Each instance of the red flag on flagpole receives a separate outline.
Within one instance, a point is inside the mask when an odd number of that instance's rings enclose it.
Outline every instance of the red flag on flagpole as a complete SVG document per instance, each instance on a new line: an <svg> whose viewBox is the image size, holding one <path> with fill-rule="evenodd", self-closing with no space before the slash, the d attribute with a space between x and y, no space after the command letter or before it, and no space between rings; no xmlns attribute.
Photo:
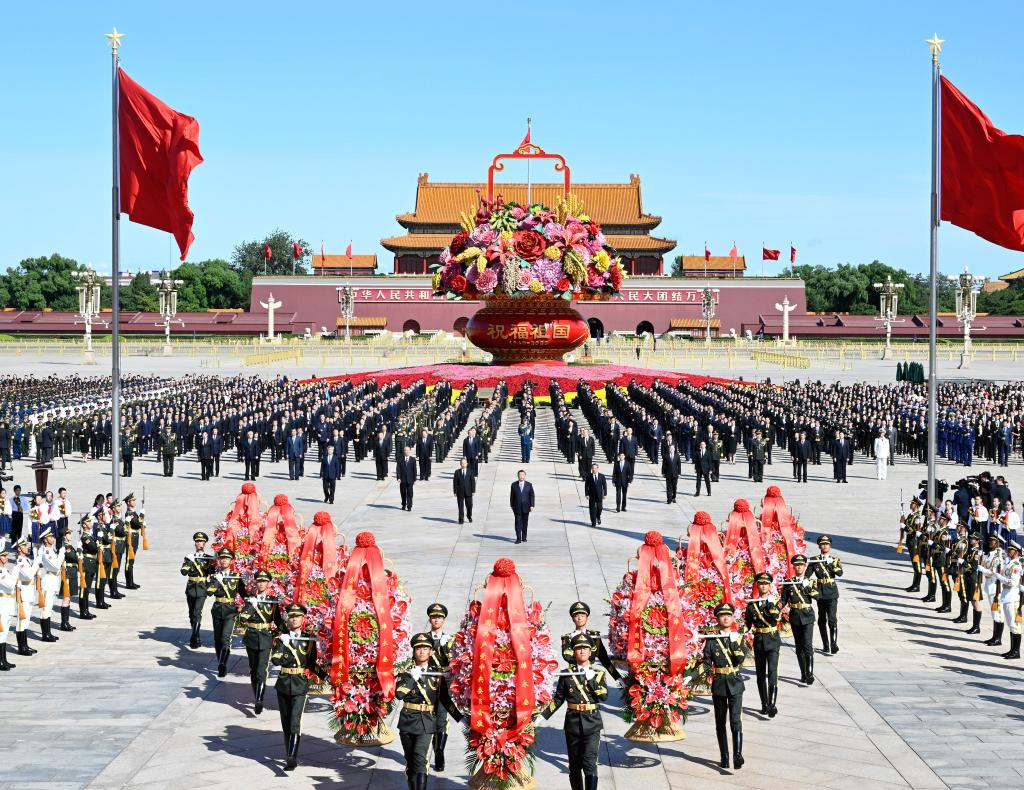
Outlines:
<svg viewBox="0 0 1024 790"><path fill-rule="evenodd" d="M738 255L738 251L735 242L729 252L729 256L735 265Z"/></svg>
<svg viewBox="0 0 1024 790"><path fill-rule="evenodd" d="M301 258L303 254L301 245L296 241L293 245L293 257L296 261Z"/></svg>
<svg viewBox="0 0 1024 790"><path fill-rule="evenodd" d="M326 262L325 248L323 240L322 239L321 250L321 258L322 266L325 266Z"/></svg>
<svg viewBox="0 0 1024 790"><path fill-rule="evenodd" d="M771 249L764 247L762 249L762 261L775 261L779 260L780 254L780 250L776 249Z"/></svg>
<svg viewBox="0 0 1024 790"><path fill-rule="evenodd" d="M1006 133L995 127L987 116L949 81L941 76L941 218L972 232L989 241L1006 248L1024 252L1024 136Z"/></svg>
<svg viewBox="0 0 1024 790"><path fill-rule="evenodd" d="M347 258L351 259L352 257L352 244L351 242L347 245L346 249L345 254Z"/></svg>
<svg viewBox="0 0 1024 790"><path fill-rule="evenodd" d="M270 261L272 258L272 252L271 248L269 244L265 243L264 250L264 256L266 261Z"/></svg>
<svg viewBox="0 0 1024 790"><path fill-rule="evenodd" d="M188 181L191 171L203 161L199 148L199 125L195 118L175 111L147 91L118 67L118 108L120 211L128 215L131 221L171 233L179 246L180 258L183 262L194 237L192 230L194 215L188 204Z"/></svg>
<svg viewBox="0 0 1024 790"><path fill-rule="evenodd" d="M527 131L518 149L531 144L531 123L532 119L528 117L528 126Z"/></svg>
<svg viewBox="0 0 1024 790"><path fill-rule="evenodd" d="M791 245L791 249L790 256L791 264L795 264L796 256L797 252L795 246Z"/></svg>
<svg viewBox="0 0 1024 790"><path fill-rule="evenodd" d="M707 243L705 243L704 257L706 263L710 261L711 253Z"/></svg>

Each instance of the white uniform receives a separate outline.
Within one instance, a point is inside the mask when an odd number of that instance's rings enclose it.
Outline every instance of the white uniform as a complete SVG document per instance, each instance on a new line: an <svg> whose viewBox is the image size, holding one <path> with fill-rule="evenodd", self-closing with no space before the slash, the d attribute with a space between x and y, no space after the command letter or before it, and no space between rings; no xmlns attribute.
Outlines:
<svg viewBox="0 0 1024 790"><path fill-rule="evenodd" d="M873 447L876 463L876 476L878 480L883 480L887 479L887 474L888 462L890 451L890 444L887 438L879 436L874 439Z"/></svg>
<svg viewBox="0 0 1024 790"><path fill-rule="evenodd" d="M1002 549L995 549L987 555L982 555L979 563L978 570L982 577L981 592L987 606L992 612L994 622L1003 623L1003 613L1001 608L992 609L992 605L995 601L996 587L998 580L996 571L1001 566L1005 559Z"/></svg>
<svg viewBox="0 0 1024 790"><path fill-rule="evenodd" d="M1021 634L1021 625L1015 620L1020 600L1022 569L1022 562L1019 557L1015 559L1006 560L1002 568L1002 572L997 577L1002 584L999 602L1001 606L1001 613L1008 627L1011 634Z"/></svg>
<svg viewBox="0 0 1024 790"><path fill-rule="evenodd" d="M16 572L5 564L0 569L0 644L6 644L9 633L14 628L17 617L16 586Z"/></svg>
<svg viewBox="0 0 1024 790"><path fill-rule="evenodd" d="M37 597L35 582L39 567L38 561L19 554L16 564L16 571L21 595L22 607L24 611L24 618L18 621L17 631L22 631L26 630L31 620L33 606L37 603Z"/></svg>
<svg viewBox="0 0 1024 790"><path fill-rule="evenodd" d="M44 600L43 608L39 619L51 619L54 601L61 591L61 573L64 561L65 550L62 546L59 550L45 546L39 553L39 572Z"/></svg>

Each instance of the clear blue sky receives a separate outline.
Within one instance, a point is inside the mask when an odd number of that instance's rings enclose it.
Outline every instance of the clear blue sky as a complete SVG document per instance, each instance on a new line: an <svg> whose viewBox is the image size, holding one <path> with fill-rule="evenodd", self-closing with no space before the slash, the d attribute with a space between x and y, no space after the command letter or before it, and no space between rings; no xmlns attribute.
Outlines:
<svg viewBox="0 0 1024 790"><path fill-rule="evenodd" d="M916 271L927 270L930 101L927 39L935 30L945 39L944 72L1006 131L1024 132L1024 109L1017 77L1024 68L1024 5L1018 2L752 3L335 3L179 2L171 4L94 2L18 3L6 10L6 42L0 53L6 121L0 126L6 184L0 199L6 229L0 267L54 251L109 268L110 60L103 35L115 25L123 34L123 66L144 87L200 121L203 164L194 171L190 185L196 238L189 258L229 257L235 244L281 227L338 254L352 238L355 252L375 252L390 266L378 239L402 232L393 215L413 208L417 173L427 170L433 180L483 180L491 155L513 148L532 114L535 143L565 154L578 181L625 181L632 172L641 174L645 210L665 218L657 233L678 240L677 253L726 252L734 240L756 267L762 241L774 247L798 246L800 263L862 262L876 258ZM994 276L1024 266L1024 258L943 224L940 264L949 273L963 268ZM125 222L122 259L130 269L168 264L168 235Z"/></svg>

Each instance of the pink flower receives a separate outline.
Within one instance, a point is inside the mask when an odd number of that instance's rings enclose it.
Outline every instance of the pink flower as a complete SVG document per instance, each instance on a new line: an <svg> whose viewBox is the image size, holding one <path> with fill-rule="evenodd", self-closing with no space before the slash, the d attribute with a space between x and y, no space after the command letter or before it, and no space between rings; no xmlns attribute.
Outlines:
<svg viewBox="0 0 1024 790"><path fill-rule="evenodd" d="M488 268L476 276L476 288L482 293L492 292L497 285L498 279L497 273L494 269Z"/></svg>

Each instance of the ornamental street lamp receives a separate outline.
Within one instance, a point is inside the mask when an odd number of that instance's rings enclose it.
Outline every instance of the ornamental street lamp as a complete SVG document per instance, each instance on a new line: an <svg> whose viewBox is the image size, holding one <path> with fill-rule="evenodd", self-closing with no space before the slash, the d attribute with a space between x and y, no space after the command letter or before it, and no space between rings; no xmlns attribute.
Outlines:
<svg viewBox="0 0 1024 790"><path fill-rule="evenodd" d="M972 341L970 333L973 323L977 316L977 297L985 278L971 275L966 266L964 271L957 278L949 278L957 283L956 300L956 315L958 322L962 324L964 333L964 342L963 351L959 368L969 367L971 360Z"/></svg>
<svg viewBox="0 0 1024 790"><path fill-rule="evenodd" d="M902 320L897 320L898 310L898 298L899 290L905 287L903 283L893 283L891 275L887 275L886 283L874 283L873 288L880 296L880 316L877 320L884 322L886 336L882 359L891 359L892 355L891 342L891 331L893 323L902 323Z"/></svg>
<svg viewBox="0 0 1024 790"><path fill-rule="evenodd" d="M165 335L164 356L172 355L172 348L170 338L171 323L177 323L183 326L184 322L180 320L175 320L177 309L177 294L179 286L183 284L182 280L173 279L166 271L161 271L160 278L157 285L159 296L159 308Z"/></svg>
<svg viewBox="0 0 1024 790"><path fill-rule="evenodd" d="M347 285L336 288L341 314L345 321L345 338L346 342L350 341L350 323L354 315L355 306L354 297L354 291L351 285Z"/></svg>
<svg viewBox="0 0 1024 790"><path fill-rule="evenodd" d="M701 312L705 322L705 345L711 345L711 324L715 314L715 303L713 290L710 288L705 288L702 293Z"/></svg>
<svg viewBox="0 0 1024 790"><path fill-rule="evenodd" d="M73 278L77 281L76 288L78 295L78 311L85 328L84 349L85 364L96 364L92 341L92 327L93 319L100 313L101 297L101 286L95 270L88 268L82 271L75 271L71 273Z"/></svg>

